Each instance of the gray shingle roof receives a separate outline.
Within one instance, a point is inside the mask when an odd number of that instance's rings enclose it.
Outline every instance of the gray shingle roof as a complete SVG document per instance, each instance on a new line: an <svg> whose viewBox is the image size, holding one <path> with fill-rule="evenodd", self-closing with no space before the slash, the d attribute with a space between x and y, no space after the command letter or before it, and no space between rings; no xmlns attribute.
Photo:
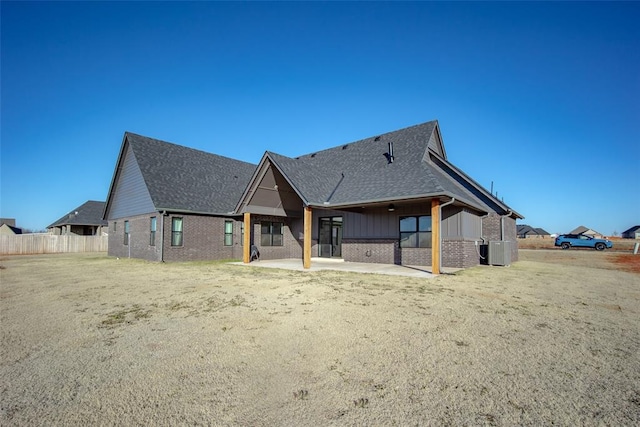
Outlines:
<svg viewBox="0 0 640 427"><path fill-rule="evenodd" d="M428 154L428 144L431 136L437 128L437 120L425 123L321 151L293 158L267 152L268 156L297 189L305 202L312 205L337 206L378 201L397 200L429 196L449 196L481 210L509 211L508 207L496 199L461 171L443 158ZM394 161L388 162L389 142L393 143Z"/></svg>
<svg viewBox="0 0 640 427"><path fill-rule="evenodd" d="M141 171L150 195L156 209L215 214L227 214L233 211L237 202L255 170L256 165L159 140L127 132L125 136L132 149L138 165Z"/></svg>
<svg viewBox="0 0 640 427"><path fill-rule="evenodd" d="M547 231L541 228L535 228L528 225L522 224L519 225L517 225L517 235L520 236L533 235L548 236L549 234Z"/></svg>
<svg viewBox="0 0 640 427"><path fill-rule="evenodd" d="M80 225L103 226L107 226L107 221L102 219L105 202L97 201L91 201L91 200L74 209L47 227L48 228L57 227L65 225Z"/></svg>

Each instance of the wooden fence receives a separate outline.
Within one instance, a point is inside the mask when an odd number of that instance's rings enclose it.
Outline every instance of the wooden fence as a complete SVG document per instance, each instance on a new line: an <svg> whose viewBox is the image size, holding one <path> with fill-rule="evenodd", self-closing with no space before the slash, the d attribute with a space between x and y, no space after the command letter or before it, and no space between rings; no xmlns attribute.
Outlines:
<svg viewBox="0 0 640 427"><path fill-rule="evenodd" d="M24 234L22 235L0 235L0 255L15 255L38 254L61 253L96 252L107 252L108 248L108 236L90 236L68 235L34 234Z"/></svg>

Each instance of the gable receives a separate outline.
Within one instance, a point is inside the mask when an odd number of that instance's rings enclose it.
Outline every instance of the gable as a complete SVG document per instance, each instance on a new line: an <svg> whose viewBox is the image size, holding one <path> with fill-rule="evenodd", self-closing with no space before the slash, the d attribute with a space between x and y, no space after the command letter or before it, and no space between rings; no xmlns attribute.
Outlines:
<svg viewBox="0 0 640 427"><path fill-rule="evenodd" d="M436 123L429 139L428 146L428 150L430 150L436 154L446 160L446 154L443 143L438 124Z"/></svg>
<svg viewBox="0 0 640 427"><path fill-rule="evenodd" d="M440 197L455 198L457 203L466 205L481 212L497 212L523 218L494 197L477 183L447 161L446 154L437 121L432 121L293 158L267 152L260 165L268 159L277 171L279 171L305 205L327 209L346 208L357 206ZM246 208L247 203L266 204L266 201L247 202L254 194L246 190L236 209ZM252 181L260 181L265 177L257 172ZM250 191L257 191L258 187L252 187ZM268 208L278 207L272 204Z"/></svg>
<svg viewBox="0 0 640 427"><path fill-rule="evenodd" d="M107 203L106 211L104 216L107 220L120 218L154 212L155 208L141 171L130 144L125 142L125 144L119 166L116 171Z"/></svg>
<svg viewBox="0 0 640 427"><path fill-rule="evenodd" d="M300 216L302 205L302 201L293 188L275 166L266 158L261 165L257 174L257 179L251 183L245 198L246 202L242 206L239 212L249 212L257 214L284 216Z"/></svg>
<svg viewBox="0 0 640 427"><path fill-rule="evenodd" d="M232 212L255 170L256 166L252 164L163 141L134 134L127 133L126 137L130 144L155 209L167 211L226 215Z"/></svg>
<svg viewBox="0 0 640 427"><path fill-rule="evenodd" d="M0 225L0 234L5 235L11 235L22 234L22 229L18 228L19 227L12 226L6 223L2 223L2 225Z"/></svg>
<svg viewBox="0 0 640 427"><path fill-rule="evenodd" d="M212 215L231 215L255 169L255 165L171 143L126 132L114 173L105 211L105 217L110 219L161 211L190 213Z"/></svg>

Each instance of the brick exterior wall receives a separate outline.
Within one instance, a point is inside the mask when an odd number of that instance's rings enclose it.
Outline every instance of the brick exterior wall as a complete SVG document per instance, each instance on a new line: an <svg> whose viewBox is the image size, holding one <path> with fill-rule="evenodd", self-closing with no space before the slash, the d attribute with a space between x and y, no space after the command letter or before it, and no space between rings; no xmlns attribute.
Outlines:
<svg viewBox="0 0 640 427"><path fill-rule="evenodd" d="M496 241L503 240L511 242L511 262L515 262L518 261L518 246L516 221L514 218L504 217L504 237L502 236L501 221L501 216L495 213L493 213L483 219L482 225L483 229L483 237L488 241Z"/></svg>
<svg viewBox="0 0 640 427"><path fill-rule="evenodd" d="M371 263L394 264L397 257L398 247L398 241L395 239L342 239L342 257L345 261L352 262Z"/></svg>
<svg viewBox="0 0 640 427"><path fill-rule="evenodd" d="M501 229L500 217L497 213L493 213L482 219L482 236L488 241L497 241L502 240Z"/></svg>
<svg viewBox="0 0 640 427"><path fill-rule="evenodd" d="M164 217L164 246L161 254L162 234L162 215L156 212L144 215L127 218L118 219L115 232L113 225L114 220L109 222L109 247L108 252L109 256L138 258L153 261L161 261L161 255L164 261L194 261L205 260L242 259L241 232L240 221L236 218L173 214ZM171 247L171 225L173 217L183 217L183 246ZM225 220L234 220L233 231L233 246L224 246L224 234ZM151 216L156 216L157 220L156 242L154 246L150 246L150 220ZM129 228L130 232L129 245L124 245L124 226L125 220L129 220Z"/></svg>
<svg viewBox="0 0 640 427"><path fill-rule="evenodd" d="M466 268L478 265L480 264L480 241L476 247L476 241L460 240L442 240L442 267Z"/></svg>
<svg viewBox="0 0 640 427"><path fill-rule="evenodd" d="M144 215L119 219L115 221L109 221L108 255L123 258L128 257L156 261L160 261L160 225L161 215L157 212ZM158 230L156 234L156 246L150 246L150 217L156 216L158 224ZM125 221L129 221L129 245L124 245L124 239ZM117 224L114 231L114 222Z"/></svg>
<svg viewBox="0 0 640 427"><path fill-rule="evenodd" d="M286 218L274 216L255 215L251 215L252 234L251 239L252 244L256 245L260 252L260 258L265 260L294 258L302 260L303 254L303 220L299 218ZM284 222L283 235L283 246L261 246L261 221Z"/></svg>
<svg viewBox="0 0 640 427"><path fill-rule="evenodd" d="M512 218L505 218L504 220L505 240L511 241L511 261L514 262L518 261L518 248L517 231L516 220Z"/></svg>
<svg viewBox="0 0 640 427"><path fill-rule="evenodd" d="M399 262L397 264L405 265L426 266L431 266L432 260L432 248L400 248L400 254L401 256Z"/></svg>
<svg viewBox="0 0 640 427"><path fill-rule="evenodd" d="M352 262L373 263L404 265L427 266L431 266L431 248L400 248L398 239L343 239L342 246L343 260Z"/></svg>
<svg viewBox="0 0 640 427"><path fill-rule="evenodd" d="M161 252L164 261L185 261L235 259L242 259L243 249L241 238L241 229L242 217L231 218L193 215L183 215L173 214L164 217L164 246L162 252L160 246L162 242L162 216L158 212L128 218L118 219L115 231L113 225L114 221L109 221L109 256L128 257L157 261L161 261ZM259 248L262 260L286 258L303 259L303 222L301 218L286 218L271 216L251 215L252 229L251 242ZM342 258L346 261L355 262L426 266L431 266L431 248L399 248L398 239L342 239ZM480 258L474 241L449 239L443 238L442 247L442 266L447 267L466 268L480 264ZM282 246L260 246L261 221L284 222ZM483 237L487 240L501 240L501 216L492 214L483 219ZM511 218L504 218L505 240L511 241L511 262L518 261L518 246L516 236L516 221ZM174 216L183 218L183 246L171 247L171 220ZM233 246L224 246L224 234L225 220L233 220ZM156 246L150 246L150 219L153 215L157 217ZM124 220L129 220L130 234L129 245L124 244ZM318 242L316 238L312 242L312 257L318 256Z"/></svg>
<svg viewBox="0 0 640 427"><path fill-rule="evenodd" d="M176 214L165 217L164 230L165 237L164 242L164 261L188 261L234 259L242 259L242 248L240 240L240 222L237 218L183 215ZM171 226L173 217L183 217L183 246L171 246ZM233 244L229 246L224 246L224 234L225 220L233 220Z"/></svg>

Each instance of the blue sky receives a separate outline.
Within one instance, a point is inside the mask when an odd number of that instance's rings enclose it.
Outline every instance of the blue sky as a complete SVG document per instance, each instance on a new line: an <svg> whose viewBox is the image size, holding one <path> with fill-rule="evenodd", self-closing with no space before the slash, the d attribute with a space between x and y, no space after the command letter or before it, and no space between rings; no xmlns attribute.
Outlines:
<svg viewBox="0 0 640 427"><path fill-rule="evenodd" d="M492 183L500 199L527 218L522 222L554 232L567 232L581 224L609 235L640 223L640 31L638 2L500 3L356 3L79 2L1 2L1 149L0 216L15 218L19 227L40 230L88 200L105 200L125 130L257 164L265 149L293 157L438 118L449 160L489 190Z"/></svg>

